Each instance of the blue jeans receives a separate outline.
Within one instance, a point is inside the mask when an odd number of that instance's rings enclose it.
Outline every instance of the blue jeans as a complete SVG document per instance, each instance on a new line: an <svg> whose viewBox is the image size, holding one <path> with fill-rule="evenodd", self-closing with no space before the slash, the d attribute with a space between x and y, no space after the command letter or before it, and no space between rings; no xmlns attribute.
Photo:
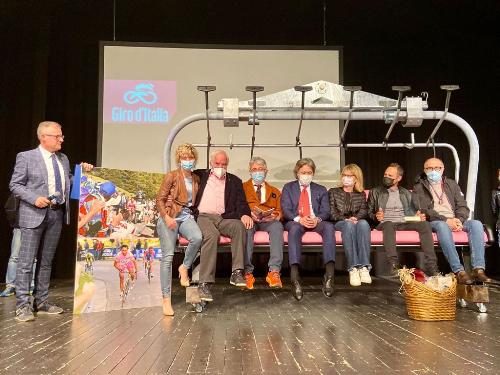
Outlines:
<svg viewBox="0 0 500 375"><path fill-rule="evenodd" d="M202 242L202 235L197 223L194 219L190 218L178 223L175 229L169 229L161 217L157 224L157 230L160 240L160 245L162 249L162 257L160 265L160 278L163 297L170 297L171 292L172 270L172 262L179 232L189 243L186 249L183 262L183 266L189 269L192 265Z"/></svg>
<svg viewBox="0 0 500 375"><path fill-rule="evenodd" d="M355 224L348 220L343 220L335 223L335 229L341 231L342 235L342 241L346 256L348 265L348 271L358 267L367 267L370 271L371 267L370 260L371 234L371 230L367 221L362 219Z"/></svg>
<svg viewBox="0 0 500 375"><path fill-rule="evenodd" d="M254 267L252 263L252 259L254 243L254 235L256 230L260 230L268 232L270 241L270 256L268 264L269 271L280 271L283 259L283 226L280 221L275 220L268 222L255 222L253 228L247 230L247 245L245 251L245 273L253 273Z"/></svg>
<svg viewBox="0 0 500 375"><path fill-rule="evenodd" d="M21 230L18 228L14 228L13 233L11 245L11 249L6 275L6 287L10 287L15 288L15 284L18 260L21 243ZM33 277L31 283L31 289L35 288L34 287L34 281L36 266L36 257L35 259L32 270Z"/></svg>
<svg viewBox="0 0 500 375"><path fill-rule="evenodd" d="M468 220L463 223L463 231L467 231L471 257L471 261L473 269L480 268L485 269L485 247L483 235L484 235L484 231L482 223L477 220ZM452 232L448 225L445 221L432 221L431 223L432 229L437 235L439 243L448 262L451 268L454 273L465 270L460 261L453 239Z"/></svg>
<svg viewBox="0 0 500 375"><path fill-rule="evenodd" d="M10 256L8 261L8 265L6 275L6 287L14 287L16 276L17 265L20 247L21 231L16 227L13 231Z"/></svg>

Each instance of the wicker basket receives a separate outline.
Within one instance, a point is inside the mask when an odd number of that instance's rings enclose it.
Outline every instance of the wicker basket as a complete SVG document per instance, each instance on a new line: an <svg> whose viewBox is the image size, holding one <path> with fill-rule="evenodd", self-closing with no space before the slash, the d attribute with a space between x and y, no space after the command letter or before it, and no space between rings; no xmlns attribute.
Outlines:
<svg viewBox="0 0 500 375"><path fill-rule="evenodd" d="M441 292L432 289L420 282L415 280L412 270L404 268L399 271L399 275L401 280L406 302L407 311L410 318L415 320L426 321L433 321L454 320L456 316L456 291L457 281L453 274L452 286Z"/></svg>

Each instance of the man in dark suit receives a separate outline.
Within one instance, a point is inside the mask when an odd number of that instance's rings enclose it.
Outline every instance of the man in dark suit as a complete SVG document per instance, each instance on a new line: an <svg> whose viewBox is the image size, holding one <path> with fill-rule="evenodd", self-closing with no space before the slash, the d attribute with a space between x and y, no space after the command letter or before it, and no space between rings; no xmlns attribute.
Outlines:
<svg viewBox="0 0 500 375"><path fill-rule="evenodd" d="M333 294L335 251L335 231L333 223L329 222L330 212L328 193L324 186L312 182L316 167L313 160L308 158L304 158L297 161L294 171L297 180L288 183L282 188L281 205L285 222L285 228L288 232L288 248L291 271L292 294L297 300L301 300L303 296L299 274L302 238L303 234L308 231L313 231L321 234L323 241L323 259L326 270L323 283L323 294L330 298Z"/></svg>
<svg viewBox="0 0 500 375"><path fill-rule="evenodd" d="M205 301L214 301L210 289L210 284L215 282L215 277L217 253L217 247L220 235L231 238L232 264L232 273L230 279L230 284L240 287L246 287L246 281L244 275L244 249L246 245L246 230L253 227L253 222L248 204L245 197L241 179L234 175L226 172L229 160L225 151L219 150L213 152L210 158L210 169L193 171L200 177L200 186L196 196L194 207L199 213L197 221L203 236L200 260L199 288L200 298Z"/></svg>
<svg viewBox="0 0 500 375"><path fill-rule="evenodd" d="M37 134L40 144L37 148L17 154L15 167L9 185L11 192L20 197L19 214L19 225L21 232L21 245L16 276L16 320L24 322L34 320L33 310L39 314L61 314L63 309L47 301L52 262L60 235L63 219L69 225L69 198L71 173L68 158L60 151L64 138L60 125L55 122L46 121L39 124ZM33 263L40 250L39 259L36 275L33 306L29 295ZM93 166L83 162L82 167L87 171L91 170Z"/></svg>

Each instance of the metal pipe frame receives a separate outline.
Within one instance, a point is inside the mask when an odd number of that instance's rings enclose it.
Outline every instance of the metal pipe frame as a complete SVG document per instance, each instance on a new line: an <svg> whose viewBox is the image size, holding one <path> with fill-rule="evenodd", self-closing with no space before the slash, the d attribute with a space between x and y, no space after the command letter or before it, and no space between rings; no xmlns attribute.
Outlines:
<svg viewBox="0 0 500 375"><path fill-rule="evenodd" d="M450 112L438 111L423 111L423 120L434 120L443 118L459 127L465 135L469 145L469 160L466 190L466 199L471 213L470 217L474 218L474 213L476 189L479 161L479 144L475 133L472 128L464 119ZM205 113L198 113L185 118L175 125L169 133L165 142L163 155L165 172L171 170L171 150L174 139L181 130L189 124L207 119ZM337 111L319 111L315 112L307 112L303 114L303 120L346 120L349 115L349 112ZM301 112L293 111L280 111L272 112L262 111L257 113L259 120L299 120L301 117ZM370 120L384 120L384 111L363 111L350 113L351 120L365 121ZM445 143L438 143L437 145L451 149L455 160L455 177L457 178L460 164L456 150L454 147ZM383 143L349 144L348 147L385 147ZM223 114L220 112L208 112L208 119L213 120L223 120ZM395 143L388 147L405 147L410 148L413 144L401 143ZM406 117L406 111L401 111L397 120L404 120ZM288 147L284 145L270 145L266 146L258 145L254 147ZM340 147L340 145L330 145L326 144L322 146L308 146L311 147ZM413 147L425 147L426 144L416 143ZM296 147L293 143L290 147ZM212 145L216 148L221 146ZM239 147L233 144L232 147Z"/></svg>

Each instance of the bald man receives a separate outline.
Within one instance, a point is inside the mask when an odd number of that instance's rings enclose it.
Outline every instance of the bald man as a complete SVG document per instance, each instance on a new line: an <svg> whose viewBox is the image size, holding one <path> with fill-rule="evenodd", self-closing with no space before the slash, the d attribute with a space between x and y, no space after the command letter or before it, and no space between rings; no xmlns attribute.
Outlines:
<svg viewBox="0 0 500 375"><path fill-rule="evenodd" d="M465 284L472 284L473 280L461 263L453 239L452 232L463 231L467 232L470 249L473 271L472 277L477 281L489 283L491 279L485 274L485 255L484 230L481 222L477 220L469 220L470 211L458 184L454 180L444 176L444 164L439 158L430 158L424 162L424 172L414 187L414 193L422 211L431 223L432 229L437 235L439 243L452 270L457 276L458 283Z"/></svg>

